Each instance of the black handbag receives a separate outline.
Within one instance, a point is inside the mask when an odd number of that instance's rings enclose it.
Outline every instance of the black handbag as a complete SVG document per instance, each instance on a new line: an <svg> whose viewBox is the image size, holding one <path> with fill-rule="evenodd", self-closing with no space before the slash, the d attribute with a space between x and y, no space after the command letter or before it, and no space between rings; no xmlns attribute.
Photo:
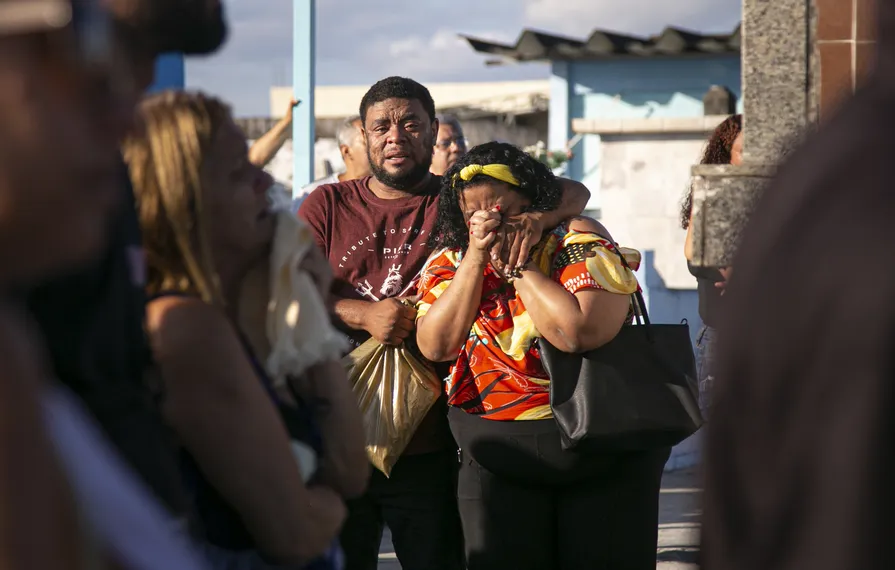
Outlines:
<svg viewBox="0 0 895 570"><path fill-rule="evenodd" d="M698 388L695 359L688 324L651 324L642 295L638 290L632 297L635 324L626 324L612 341L596 349L578 354L562 353L543 338L539 339L540 358L550 379L550 404L561 435L563 449L588 452L640 451L673 446L695 433L703 421L698 405ZM622 264L629 266L622 256Z"/></svg>

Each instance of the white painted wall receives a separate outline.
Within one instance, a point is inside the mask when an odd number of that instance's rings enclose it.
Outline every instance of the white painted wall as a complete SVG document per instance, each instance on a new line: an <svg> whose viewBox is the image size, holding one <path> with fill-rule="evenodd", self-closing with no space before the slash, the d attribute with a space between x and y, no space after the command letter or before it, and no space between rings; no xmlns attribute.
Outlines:
<svg viewBox="0 0 895 570"><path fill-rule="evenodd" d="M680 228L679 215L681 202L688 187L691 166L699 161L706 139L701 135L661 134L657 135L603 135L601 142L601 172L600 197L603 222L619 242L642 251L653 250L655 268L669 290L691 290L696 288L696 280L688 271L683 253L686 232Z"/></svg>
<svg viewBox="0 0 895 570"><path fill-rule="evenodd" d="M644 253L644 264L638 274L638 279L645 291L647 305L654 322L677 323L684 319L690 323L691 337L694 341L701 324L698 314L696 280L688 271L684 254L685 231L680 228L680 204L688 187L691 164L699 163L706 139L704 134L686 134L665 133L652 135L603 135L600 139L600 200L602 212L601 220L620 243L637 249ZM699 464L701 455L701 434L696 434L674 448L665 469L669 471L694 467Z"/></svg>

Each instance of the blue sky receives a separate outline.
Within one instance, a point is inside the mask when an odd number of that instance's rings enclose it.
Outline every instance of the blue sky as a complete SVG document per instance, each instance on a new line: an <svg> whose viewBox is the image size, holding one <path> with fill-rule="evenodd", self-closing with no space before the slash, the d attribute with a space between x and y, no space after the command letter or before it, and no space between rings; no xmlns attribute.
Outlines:
<svg viewBox="0 0 895 570"><path fill-rule="evenodd" d="M322 84L370 84L383 77L398 74L412 77L422 82L451 81L488 81L547 78L547 66L538 64L485 67L483 58L456 36L461 33L512 43L525 26L574 37L586 37L593 28L643 35L655 33L670 25L706 32L729 32L741 18L741 0L442 0L434 3L427 0L317 0L317 83ZM222 51L209 58L187 60L187 86L212 93L232 102L238 116L268 115L270 86L291 83L292 5L294 0L225 0L231 27L230 39Z"/></svg>

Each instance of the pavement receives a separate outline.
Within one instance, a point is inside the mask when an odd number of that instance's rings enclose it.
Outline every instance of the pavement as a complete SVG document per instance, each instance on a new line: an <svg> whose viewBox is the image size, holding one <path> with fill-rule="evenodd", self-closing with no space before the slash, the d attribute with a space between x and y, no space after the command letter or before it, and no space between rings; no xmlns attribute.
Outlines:
<svg viewBox="0 0 895 570"><path fill-rule="evenodd" d="M702 489L697 469L688 469L665 473L660 496L659 523L659 532L657 554L657 570L698 570L697 559L699 551L699 521ZM388 530L385 531L380 551L378 570L402 570L393 550Z"/></svg>
<svg viewBox="0 0 895 570"><path fill-rule="evenodd" d="M659 523L659 532L657 550L657 570L698 570L697 560L699 552L699 545L702 487L699 472L694 468L670 472L664 474L660 498Z"/></svg>

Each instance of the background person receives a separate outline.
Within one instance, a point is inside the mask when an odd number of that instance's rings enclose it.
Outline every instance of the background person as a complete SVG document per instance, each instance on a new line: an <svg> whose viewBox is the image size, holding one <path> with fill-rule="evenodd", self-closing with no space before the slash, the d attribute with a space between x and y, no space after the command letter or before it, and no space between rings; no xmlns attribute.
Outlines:
<svg viewBox="0 0 895 570"><path fill-rule="evenodd" d="M293 211L297 213L304 198L318 187L327 184L333 184L350 180L354 180L370 176L371 171L362 129L362 124L359 116L352 116L345 120L338 130L337 135L341 156L346 170L341 173L335 173L311 183L302 188L293 202Z"/></svg>
<svg viewBox="0 0 895 570"><path fill-rule="evenodd" d="M372 177L323 186L308 196L298 214L308 223L334 271L334 311L337 322L357 346L372 337L385 345L399 345L414 336L416 310L400 302L416 293L416 279L431 250L428 243L439 211L440 179L430 173L435 136L439 127L432 98L426 87L408 78L390 77L375 83L362 98L360 109ZM366 496L349 504L350 514L342 535L349 570L375 570L384 524L390 528L397 556L404 570L462 569L462 543L456 500L457 449L447 425L443 398L424 420L389 477L374 469ZM543 227L581 212L590 194L580 184L564 181L567 191L556 213L526 212L507 220L495 243L494 255L514 267L528 256L528 248L539 240Z"/></svg>
<svg viewBox="0 0 895 570"><path fill-rule="evenodd" d="M471 149L447 174L441 189L439 214L430 242L440 249L425 263L419 287L420 301L416 334L420 352L432 361L453 363L446 385L450 425L461 452L458 494L469 570L511 568L515 570L617 568L644 570L655 567L659 493L662 471L671 449L627 454L591 454L563 450L549 402L549 378L540 361L537 342L541 337L563 352L575 353L594 349L612 340L631 315L631 295L639 288L632 270L624 266L606 229L592 219L557 214L563 194L559 182L545 165L510 144L487 143ZM532 258L514 278L508 275L513 270L489 255L503 221L533 209L551 217L549 228L535 246ZM639 253L627 250L628 266L637 269Z"/></svg>
<svg viewBox="0 0 895 570"><path fill-rule="evenodd" d="M294 115L294 109L301 104L299 100L292 98L290 102L285 114L269 131L256 140L249 150L249 160L254 164L262 168L267 166L273 159L285 143L290 138Z"/></svg>
<svg viewBox="0 0 895 570"><path fill-rule="evenodd" d="M713 365L716 344L717 328L720 317L724 287L730 274L731 268L720 268L698 267L691 264L693 248L692 205L692 188L688 193L681 210L681 226L687 230L685 245L685 254L690 272L697 278L698 288L699 314L704 326L697 334L696 349L700 407L704 417L708 417L712 388L715 376ZM742 130L742 115L732 115L723 121L714 131L708 141L700 164L727 164L738 165L742 164L743 135Z"/></svg>
<svg viewBox="0 0 895 570"><path fill-rule="evenodd" d="M443 176L457 161L461 156L467 152L468 144L459 121L454 115L438 115L439 127L434 146L432 162L430 171L437 176Z"/></svg>
<svg viewBox="0 0 895 570"><path fill-rule="evenodd" d="M186 457L184 470L208 541L234 551L253 549L278 563L307 564L328 553L345 515L341 495L359 495L365 486L367 465L360 418L344 372L337 367L320 366L309 375L327 374L325 386L317 377L316 401L293 404L280 397L236 322L242 284L250 269L269 256L276 222L265 193L273 180L248 159L245 139L222 102L199 94L168 92L146 99L140 109L141 128L125 142L125 155L131 170L149 263L147 325L163 393L165 417L177 435ZM321 468L306 487L289 439L311 446L321 458ZM318 417L333 429L319 433ZM197 143L165 145L168 140ZM320 257L306 256L306 264ZM321 270L329 271L321 258Z"/></svg>
<svg viewBox="0 0 895 570"><path fill-rule="evenodd" d="M413 309L404 306L398 299L414 294L413 282L428 253L424 246L435 217L438 182L429 172L435 131L434 104L427 89L411 79L392 77L375 83L360 102L360 113L372 177L322 186L307 196L299 211L329 261L334 275L333 290L335 319L356 346L372 337L385 344L399 344L411 334ZM462 566L462 544L455 494L456 448L448 430L443 402L434 406L388 477L373 469L366 495L349 503L349 517L341 536L348 570L376 570L384 524L389 526L396 554L404 570L459 570Z"/></svg>

